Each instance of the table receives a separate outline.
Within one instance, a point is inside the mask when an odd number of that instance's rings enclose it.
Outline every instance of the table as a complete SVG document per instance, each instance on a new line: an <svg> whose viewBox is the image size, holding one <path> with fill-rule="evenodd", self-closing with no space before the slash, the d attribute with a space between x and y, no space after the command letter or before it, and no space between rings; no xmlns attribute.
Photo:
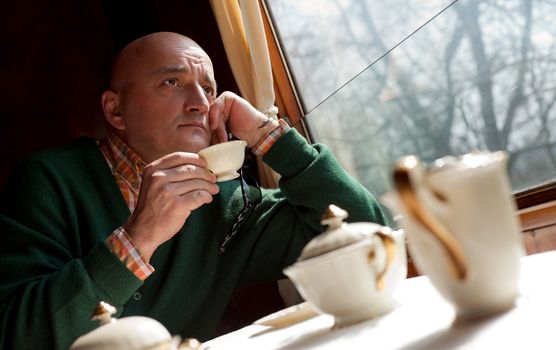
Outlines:
<svg viewBox="0 0 556 350"><path fill-rule="evenodd" d="M514 308L506 312L469 323L459 324L454 321L455 314L453 309L436 291L426 276L416 277L403 281L396 294L397 308L389 314L340 329L333 329L333 318L329 315L320 315L305 321L282 328L252 325L211 340L205 343L209 350L228 349L401 349L405 350L446 349L556 349L556 251L526 256L522 261L522 270L520 280L520 294Z"/></svg>

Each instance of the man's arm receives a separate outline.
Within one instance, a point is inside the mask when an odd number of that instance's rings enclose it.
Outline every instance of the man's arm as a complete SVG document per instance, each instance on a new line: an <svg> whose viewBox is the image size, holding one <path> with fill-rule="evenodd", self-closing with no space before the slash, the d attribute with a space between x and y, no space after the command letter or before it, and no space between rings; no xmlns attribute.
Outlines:
<svg viewBox="0 0 556 350"><path fill-rule="evenodd" d="M282 278L282 269L296 261L302 248L313 237L327 229L320 224L321 217L329 204L336 204L349 212L348 222L374 222L385 225L387 220L374 196L351 176L345 172L327 147L320 145L309 145L304 138L294 130L290 130L279 139L262 159L280 174L279 190L263 190L264 199L251 215L244 228L246 236L256 236L246 275L246 282Z"/></svg>
<svg viewBox="0 0 556 350"><path fill-rule="evenodd" d="M76 337L96 327L95 323L90 321L91 312L100 300L109 302L121 311L123 305L142 282L129 271L107 247L101 237L110 233L108 228L95 239L94 235L84 233L95 231L91 226L104 218L91 218L91 223L79 220L83 204L71 202L73 192L62 185L58 174L53 173L39 161L29 160L18 167L6 184L0 204L0 349L16 349L39 348L66 349Z"/></svg>
<svg viewBox="0 0 556 350"><path fill-rule="evenodd" d="M220 116L220 124L216 125L213 119L211 124L217 131L223 128L231 131L234 136L247 141L251 148L255 147L273 130L279 131L280 136L271 140L271 146L264 149L263 160L280 175L279 190L263 190L263 200L245 222L242 235L250 237L242 242L248 246L242 248L249 251L250 260L246 276L246 281L276 279L282 276L282 268L294 262L303 246L315 235L326 229L320 223L320 219L329 204L336 204L349 212L349 221L369 221L387 225L387 220L373 195L343 169L325 145L310 145L294 130L281 130L278 122L274 120L265 124L267 117L241 98L231 93L223 93L215 102L211 110L211 117Z"/></svg>

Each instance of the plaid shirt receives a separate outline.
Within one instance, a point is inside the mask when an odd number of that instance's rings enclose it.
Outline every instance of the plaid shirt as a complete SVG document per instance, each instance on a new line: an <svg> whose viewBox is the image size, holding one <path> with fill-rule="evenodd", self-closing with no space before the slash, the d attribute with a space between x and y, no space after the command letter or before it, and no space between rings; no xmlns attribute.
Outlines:
<svg viewBox="0 0 556 350"><path fill-rule="evenodd" d="M123 196L131 212L135 210L141 184L143 170L146 164L125 142L114 133L109 131L106 137L99 142L99 148L107 161L109 166ZM139 279L144 280L154 272L154 268L144 259L139 250L135 247L131 238L123 227L118 227L111 235L107 237L105 241L110 250L126 265L128 269L136 275ZM255 155L264 155L278 139L280 136L290 128L284 120L280 119L279 125L262 138L252 150Z"/></svg>
<svg viewBox="0 0 556 350"><path fill-rule="evenodd" d="M257 156L261 156L265 154L272 146L278 139L283 133L284 133L291 128L289 126L284 119L278 119L279 125L272 130L255 145L252 149L252 153Z"/></svg>
<svg viewBox="0 0 556 350"><path fill-rule="evenodd" d="M131 212L133 212L135 208L141 183L143 170L146 164L124 141L111 131L109 131L106 137L100 141L99 146L111 169L116 181Z"/></svg>
<svg viewBox="0 0 556 350"><path fill-rule="evenodd" d="M145 162L122 140L113 132L109 131L106 137L100 141L99 147L104 156L107 161L109 166L121 192L129 208L130 212L134 211L137 201ZM111 235L107 237L105 241L110 250L141 280L145 280L155 269L143 258L140 252L134 245L131 238L123 227L118 227Z"/></svg>

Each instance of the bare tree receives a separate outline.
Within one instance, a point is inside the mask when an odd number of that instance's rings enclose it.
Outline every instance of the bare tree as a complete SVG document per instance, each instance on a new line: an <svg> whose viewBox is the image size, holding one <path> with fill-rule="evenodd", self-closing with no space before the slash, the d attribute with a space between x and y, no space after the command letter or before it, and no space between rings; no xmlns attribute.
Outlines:
<svg viewBox="0 0 556 350"><path fill-rule="evenodd" d="M365 184L381 193L389 189L389 176L392 163L400 156L413 153L428 161L449 154L456 155L476 149L509 151L511 158L511 173L515 188L556 177L556 110L556 26L553 22L556 12L556 3L551 0L471 0L423 2L416 0L385 0L380 2L363 0L317 0L315 14L306 12L292 20L298 30L289 34L282 31L284 42L294 40L295 57L290 56L290 63L303 62L303 69L294 71L302 95L310 96L308 122L317 139L330 145L349 169ZM295 6L308 6L295 1L275 0L277 5L293 14ZM316 12L323 16L319 21L315 20Z"/></svg>

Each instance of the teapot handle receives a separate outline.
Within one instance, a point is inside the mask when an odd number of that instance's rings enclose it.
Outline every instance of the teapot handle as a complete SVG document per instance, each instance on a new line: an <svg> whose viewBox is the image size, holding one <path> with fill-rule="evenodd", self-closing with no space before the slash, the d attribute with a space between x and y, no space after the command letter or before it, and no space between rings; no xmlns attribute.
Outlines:
<svg viewBox="0 0 556 350"><path fill-rule="evenodd" d="M408 156L401 159L396 165L394 172L394 182L400 197L408 213L417 221L426 228L429 233L439 242L447 254L449 258L453 273L457 279L464 280L468 274L468 266L461 247L456 240L451 232L433 215L420 203L411 179L411 173L415 171L420 165L419 160L414 156Z"/></svg>
<svg viewBox="0 0 556 350"><path fill-rule="evenodd" d="M376 277L376 290L380 291L384 290L385 286L385 276L387 271L389 270L395 259L396 253L396 243L394 239L391 235L391 231L388 227L384 227L380 230L376 234L382 241L384 245L386 253L386 264L384 268ZM374 251L373 249L369 255L369 260L374 259Z"/></svg>

